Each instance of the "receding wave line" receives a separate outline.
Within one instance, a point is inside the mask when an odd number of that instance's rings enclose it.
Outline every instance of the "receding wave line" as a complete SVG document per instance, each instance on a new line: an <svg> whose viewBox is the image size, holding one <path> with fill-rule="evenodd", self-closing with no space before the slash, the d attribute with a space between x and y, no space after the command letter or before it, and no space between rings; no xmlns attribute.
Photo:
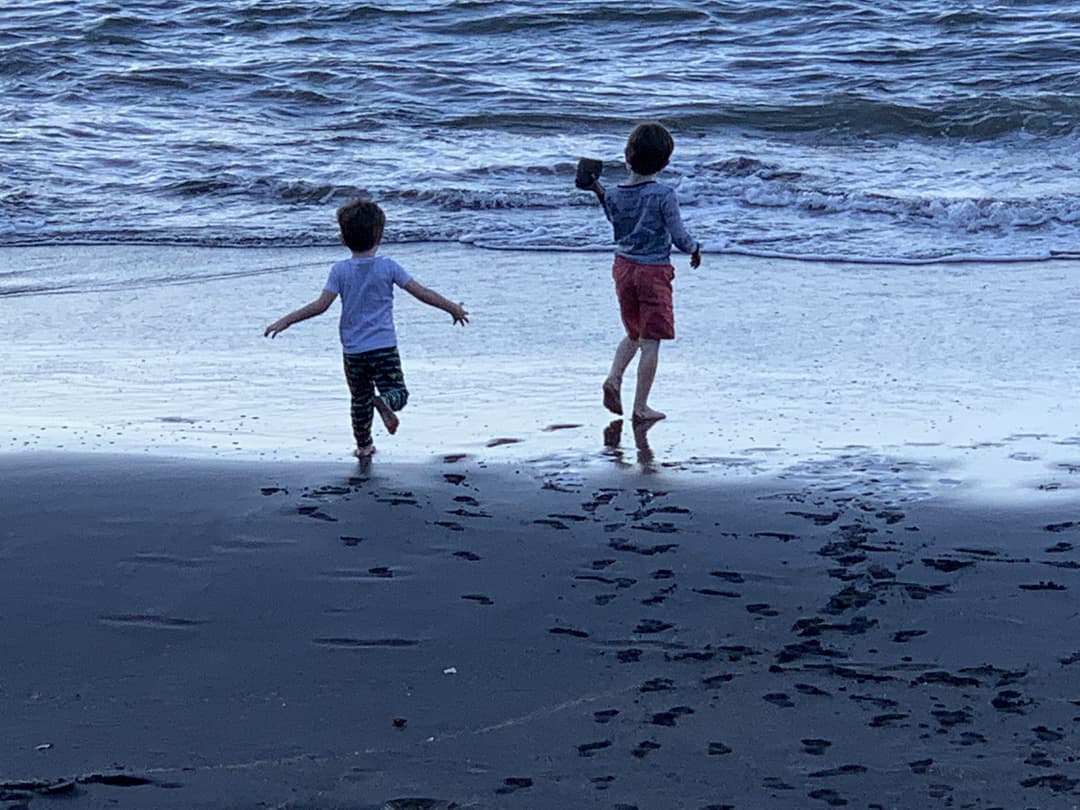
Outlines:
<svg viewBox="0 0 1080 810"><path fill-rule="evenodd" d="M758 251L729 246L717 249L706 249L705 254L713 256L741 256L756 260L781 261L793 264L825 264L893 267L922 267L970 264L1044 264L1050 262L1080 262L1080 251L1050 251L1044 254L1019 256L956 255L920 258L885 256L866 256L813 253L798 254L779 251ZM262 276L302 269L323 267L326 262L306 262L287 265L270 265L238 271L216 272L179 277L154 277L126 280L105 280L89 279L84 282L68 282L52 284L23 285L7 288L0 284L0 298L33 297L51 295L69 295L209 283L222 280ZM608 252L610 248L550 247L537 247L476 243L470 246L475 249L502 252L558 253L588 255ZM387 246L392 249L394 242Z"/></svg>
<svg viewBox="0 0 1080 810"><path fill-rule="evenodd" d="M207 272L196 275L147 277L115 280L89 280L84 283L48 283L7 287L0 284L0 298L9 298L52 295L65 295L133 289L143 289L170 286L194 285L222 280L261 276L308 268L321 267L326 263L320 262L307 262L290 265L275 265L243 270ZM83 243L88 247L96 243ZM111 243L120 246L124 243ZM73 245L70 241L64 245Z"/></svg>

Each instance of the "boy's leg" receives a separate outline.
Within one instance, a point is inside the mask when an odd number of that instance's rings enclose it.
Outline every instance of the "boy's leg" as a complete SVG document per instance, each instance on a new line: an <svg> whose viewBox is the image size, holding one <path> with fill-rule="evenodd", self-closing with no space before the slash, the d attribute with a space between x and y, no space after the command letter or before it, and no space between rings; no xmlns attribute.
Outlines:
<svg viewBox="0 0 1080 810"><path fill-rule="evenodd" d="M374 399L374 405L388 432L394 435L399 425L399 419L395 412L401 410L407 402L409 393L406 387L401 366L399 353L395 347L369 352L369 359L373 381L379 393Z"/></svg>
<svg viewBox="0 0 1080 810"><path fill-rule="evenodd" d="M605 407L611 412L621 415L623 411L621 401L621 386L624 372L633 358L638 349L638 341L627 336L622 339L616 349L609 374L602 386Z"/></svg>
<svg viewBox="0 0 1080 810"><path fill-rule="evenodd" d="M637 369L637 382L633 412L633 419L641 421L651 421L665 418L665 414L649 407L647 401L656 373L658 362L658 352L660 343L659 339L641 339L639 343L641 351Z"/></svg>
<svg viewBox="0 0 1080 810"><path fill-rule="evenodd" d="M364 354L353 355L345 354L344 359L345 376L351 393L351 420L357 455L363 457L374 452L371 433L374 403L374 386Z"/></svg>
<svg viewBox="0 0 1080 810"><path fill-rule="evenodd" d="M641 337L639 342L641 350L637 371L637 384L632 419L640 421L653 421L665 418L665 414L648 406L648 399L657 369L660 340L675 338L672 300L672 282L675 270L669 265L653 265L643 269L639 274L638 294L641 307Z"/></svg>
<svg viewBox="0 0 1080 810"><path fill-rule="evenodd" d="M620 315L626 335L617 346L609 373L602 386L604 406L610 411L618 415L622 415L621 389L623 374L637 352L640 329L639 274L641 266L621 256L615 256L612 268L612 275L620 311Z"/></svg>

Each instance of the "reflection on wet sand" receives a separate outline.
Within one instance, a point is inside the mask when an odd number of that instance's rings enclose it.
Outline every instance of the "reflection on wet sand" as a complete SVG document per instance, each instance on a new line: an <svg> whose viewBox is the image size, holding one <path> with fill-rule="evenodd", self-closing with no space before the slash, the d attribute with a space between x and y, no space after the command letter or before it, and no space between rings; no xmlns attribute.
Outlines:
<svg viewBox="0 0 1080 810"><path fill-rule="evenodd" d="M643 472L650 473L655 471L655 455L648 441L647 433L660 420L633 420L631 424L634 443L637 452L636 461L641 467ZM609 450L608 455L612 458L617 466L624 467L633 466L626 460L621 444L622 439L623 419L614 419L604 428L603 435L604 446Z"/></svg>

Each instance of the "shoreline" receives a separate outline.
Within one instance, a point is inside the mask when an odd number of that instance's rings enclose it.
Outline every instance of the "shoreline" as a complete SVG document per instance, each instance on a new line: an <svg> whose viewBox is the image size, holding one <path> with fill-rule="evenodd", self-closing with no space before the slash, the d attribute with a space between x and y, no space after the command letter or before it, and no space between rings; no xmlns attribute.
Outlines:
<svg viewBox="0 0 1080 810"><path fill-rule="evenodd" d="M1080 332L1069 327L1079 295L1080 262L1031 267L984 265L909 267L803 264L708 255L699 272L678 265L675 286L677 338L664 344L652 401L670 415L647 434L654 469L720 477L777 475L835 478L841 486L884 475L901 493L970 492L975 498L1044 498L1071 492L1080 462L1080 421L1066 405L1073 396L1067 372L1080 350ZM347 460L352 449L335 318L330 314L291 329L274 342L262 337L266 322L316 295L339 251L107 246L0 250L28 278L44 272L82 292L0 298L7 405L0 419L0 451L118 452L198 459L234 458L267 463ZM391 253L423 282L467 303L475 317L466 329L451 329L441 316L398 296L398 336L411 397L397 436L376 435L377 461L434 463L448 454L582 471L637 462L629 425L616 448L606 443L613 420L600 404L599 385L620 332L605 253L501 252L478 263L479 250L465 245L393 245Z"/></svg>
<svg viewBox="0 0 1080 810"><path fill-rule="evenodd" d="M224 463L148 457L0 453L6 528L0 535L0 627L16 660L0 687L0 711L9 723L0 789L7 801L43 807L51 793L77 795L85 806L217 808L275 805L366 808L649 807L923 807L948 798L959 806L1072 808L1080 797L1077 617L1072 595L1080 586L1080 530L1075 499L1023 506L962 503L945 495L899 504L887 490L840 491L829 481L647 475L629 470L546 475L527 464L461 459L434 464L334 465Z"/></svg>
<svg viewBox="0 0 1080 810"><path fill-rule="evenodd" d="M1025 264L1038 265L1049 262L1074 262L1080 260L1080 251L1050 249L1046 253L1014 256L991 254L958 254L925 258L892 258L888 257L830 254L793 254L773 252L757 252L729 247L704 254L722 261L726 258L738 258L766 262L780 261L801 264L871 265L877 267L928 267L953 265L1010 264ZM340 250L340 243L334 238L304 244L274 243L235 244L148 238L142 241L78 240L58 237L50 240L0 243L0 251L60 251L74 249L96 250L105 249L160 249L202 251L212 250L229 251L290 252L333 251ZM598 254L610 257L615 244L598 246L566 245L504 246L450 239L442 240L417 240L381 242L382 253L389 254L401 249L407 252L417 248L433 251L462 249L498 253L520 253L538 255L549 253L588 256Z"/></svg>

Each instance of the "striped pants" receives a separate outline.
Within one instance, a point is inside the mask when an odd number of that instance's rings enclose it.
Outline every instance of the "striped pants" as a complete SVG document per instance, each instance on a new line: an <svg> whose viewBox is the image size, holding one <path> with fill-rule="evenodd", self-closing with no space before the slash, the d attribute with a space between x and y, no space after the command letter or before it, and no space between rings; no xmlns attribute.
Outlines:
<svg viewBox="0 0 1080 810"><path fill-rule="evenodd" d="M344 371L351 395L351 414L352 428L357 448L364 448L372 443L371 431L373 419L375 390L393 411L400 411L407 402L408 394L401 367L399 354L395 346L356 354L344 354Z"/></svg>

